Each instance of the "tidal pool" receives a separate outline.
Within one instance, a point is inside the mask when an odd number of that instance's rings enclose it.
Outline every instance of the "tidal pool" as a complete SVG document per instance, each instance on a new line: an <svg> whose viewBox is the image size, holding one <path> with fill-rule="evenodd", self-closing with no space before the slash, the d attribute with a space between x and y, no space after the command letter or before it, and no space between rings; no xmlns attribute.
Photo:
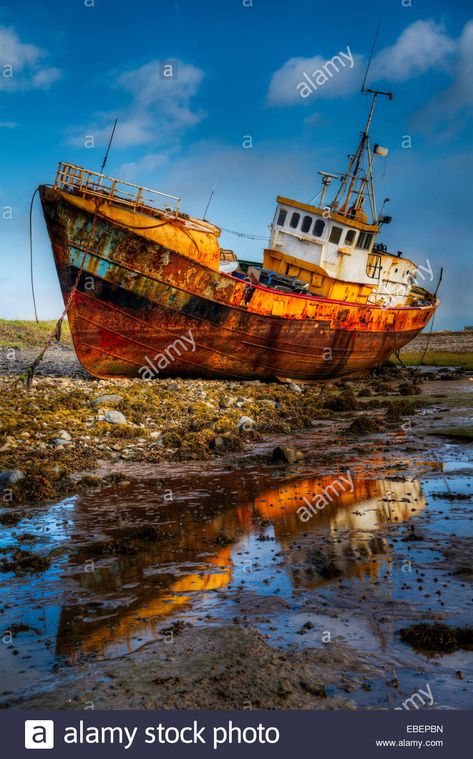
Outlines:
<svg viewBox="0 0 473 759"><path fill-rule="evenodd" d="M2 674L1 699L4 705L21 703L22 698L50 690L60 681L74 680L76 670L107 659L110 663L131 655L155 640L169 640L186 625L204 628L238 624L258 629L272 647L294 650L305 648L326 650L334 640L341 640L379 662L379 676L351 688L350 697L360 707L393 707L428 681L437 708L471 708L471 651L432 657L400 642L398 629L415 621L441 619L453 624L471 624L473 588L462 543L472 532L470 464L423 462L411 466L411 474L375 476L369 462L346 478L347 466L323 473L304 466L292 469L251 465L237 469L189 465L165 474L160 482L127 482L53 505L26 510L23 519L13 527L2 529L2 551L6 557L17 548L51 555L51 567L39 573L0 573L0 620L4 643L0 650ZM303 509L324 493L327 504L303 520Z"/></svg>

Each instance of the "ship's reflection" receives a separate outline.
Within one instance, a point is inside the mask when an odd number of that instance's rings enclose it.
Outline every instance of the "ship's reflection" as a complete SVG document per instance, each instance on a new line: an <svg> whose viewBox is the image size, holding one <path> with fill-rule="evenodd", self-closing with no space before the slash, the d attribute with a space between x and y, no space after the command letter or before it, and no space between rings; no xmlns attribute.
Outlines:
<svg viewBox="0 0 473 759"><path fill-rule="evenodd" d="M336 569L337 576L374 578L390 553L388 541L378 533L384 525L409 519L425 509L425 499L418 481L353 479L352 487L333 497L331 503L307 522L301 520L297 509L333 482L332 476L265 481L261 478L245 483L237 472L219 478L219 490L196 491L196 497L181 505L178 499L169 504L161 502L158 509L160 534L158 540L140 540L137 553L112 555L104 560L101 555L95 556L92 572L90 561L94 556L94 548L89 546L70 556L74 565L86 567L72 576L80 583L86 602L63 607L58 631L56 652L75 660L79 654L90 653L111 656L127 652L148 639L156 638L165 621L181 614L189 616L198 606L201 614L213 591L228 588L234 567L241 564L242 550L248 562L252 560L250 535L257 535L269 540L292 589L311 589L332 581L307 566L307 554L312 544L323 539L324 554ZM136 534L136 529L123 528L114 529L114 539L119 535L122 547ZM262 581L274 571L274 561L262 566L260 554L254 554ZM87 518L78 505L76 521ZM128 495L130 514L134 513L132 496Z"/></svg>

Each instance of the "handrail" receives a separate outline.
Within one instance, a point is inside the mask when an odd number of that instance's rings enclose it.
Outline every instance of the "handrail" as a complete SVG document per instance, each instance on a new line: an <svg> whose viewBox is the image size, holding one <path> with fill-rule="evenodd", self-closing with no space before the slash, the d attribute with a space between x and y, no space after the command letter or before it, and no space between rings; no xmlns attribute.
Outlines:
<svg viewBox="0 0 473 759"><path fill-rule="evenodd" d="M84 196L102 197L110 201L128 206L135 212L140 209L172 211L178 217L181 198L122 180L110 177L101 173L88 170L73 164L59 162L54 188L61 190L76 192Z"/></svg>

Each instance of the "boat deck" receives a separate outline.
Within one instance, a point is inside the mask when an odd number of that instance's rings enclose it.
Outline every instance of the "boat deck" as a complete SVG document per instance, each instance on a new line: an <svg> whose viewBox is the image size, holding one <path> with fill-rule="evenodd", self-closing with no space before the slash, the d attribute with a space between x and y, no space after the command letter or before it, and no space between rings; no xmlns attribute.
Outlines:
<svg viewBox="0 0 473 759"><path fill-rule="evenodd" d="M101 198L114 205L122 206L133 212L159 218L170 216L215 234L219 234L221 229L206 221L192 217L180 211L181 198L139 185L115 178L68 163L59 163L55 181L54 189L89 198Z"/></svg>

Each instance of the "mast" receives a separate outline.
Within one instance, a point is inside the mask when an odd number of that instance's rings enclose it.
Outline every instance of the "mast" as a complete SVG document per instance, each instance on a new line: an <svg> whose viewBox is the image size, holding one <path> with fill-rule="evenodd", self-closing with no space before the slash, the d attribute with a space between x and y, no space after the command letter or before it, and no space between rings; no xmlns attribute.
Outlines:
<svg viewBox="0 0 473 759"><path fill-rule="evenodd" d="M369 144L369 131L372 121L376 102L379 95L387 96L391 100L393 96L391 92L380 91L371 89L363 89L362 93L369 93L373 95L365 127L356 151L350 158L348 167L341 180L340 186L332 204L333 208L337 208L339 213L346 215L350 209L354 212L361 210L365 194L369 197L373 219L373 223L376 223L376 209L372 165L372 155ZM363 168L362 163L365 151L367 155L367 169ZM358 195L355 201L350 207L350 201L353 194ZM359 182L359 188L355 189L356 182ZM338 207L343 198L343 203ZM348 181L348 188L345 190Z"/></svg>

